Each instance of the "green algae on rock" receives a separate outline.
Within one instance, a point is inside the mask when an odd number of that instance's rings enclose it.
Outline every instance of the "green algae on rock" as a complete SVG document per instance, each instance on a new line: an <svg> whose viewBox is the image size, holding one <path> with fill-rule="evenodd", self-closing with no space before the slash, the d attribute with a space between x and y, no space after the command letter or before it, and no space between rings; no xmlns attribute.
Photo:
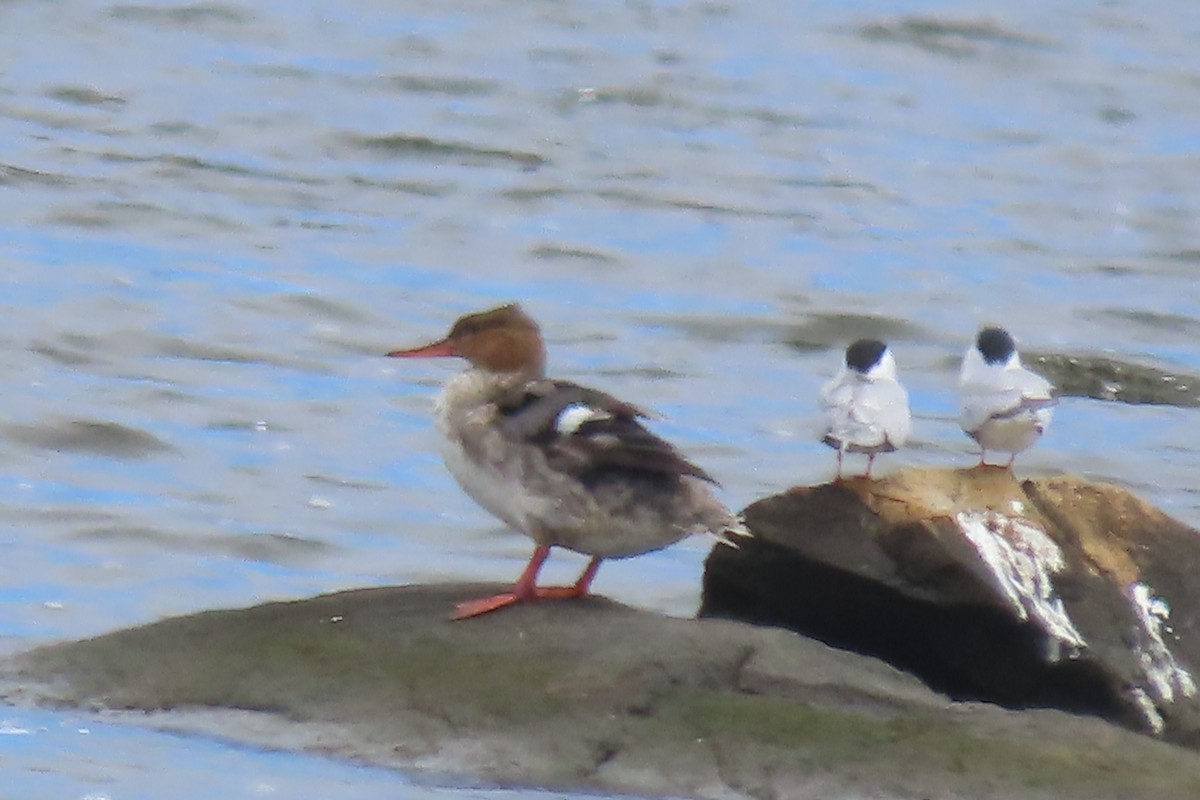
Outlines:
<svg viewBox="0 0 1200 800"><path fill-rule="evenodd" d="M1200 377L1182 373L1176 373L1103 356L1079 356L1045 353L1028 353L1025 360L1053 383L1059 396L1074 396L1132 404L1167 405L1179 407L1200 407Z"/></svg>

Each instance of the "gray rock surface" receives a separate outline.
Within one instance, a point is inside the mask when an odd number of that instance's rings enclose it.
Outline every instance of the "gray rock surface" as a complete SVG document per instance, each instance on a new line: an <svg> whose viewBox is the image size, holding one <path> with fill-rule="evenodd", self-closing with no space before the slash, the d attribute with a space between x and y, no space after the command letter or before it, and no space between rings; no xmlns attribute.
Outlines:
<svg viewBox="0 0 1200 800"><path fill-rule="evenodd" d="M1092 719L1051 711L1015 712L980 703L954 703L881 661L826 646L786 631L727 621L673 619L597 599L521 606L462 623L447 620L455 602L500 588L452 585L361 590L240 610L206 612L83 641L43 647L8 662L9 702L33 701L159 712L146 718L157 725L174 716L185 722L198 709L250 709L257 719L288 720L279 733L281 745L297 743L296 728L313 729L308 746L346 757L520 786L565 787L702 798L1089 798L1200 798L1200 757L1190 751ZM274 729L248 722L245 713L229 715L205 731L263 741Z"/></svg>

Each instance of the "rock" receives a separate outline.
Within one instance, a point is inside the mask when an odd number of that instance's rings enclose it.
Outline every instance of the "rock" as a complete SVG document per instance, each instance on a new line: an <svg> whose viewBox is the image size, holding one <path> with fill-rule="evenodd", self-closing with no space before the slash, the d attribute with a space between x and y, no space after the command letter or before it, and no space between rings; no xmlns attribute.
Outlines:
<svg viewBox="0 0 1200 800"><path fill-rule="evenodd" d="M1031 352L1023 355L1023 360L1054 384L1056 396L1074 396L1134 404L1158 404L1182 407L1200 407L1200 378L1193 374L1167 371L1105 356L1089 355L1071 355Z"/></svg>
<svg viewBox="0 0 1200 800"><path fill-rule="evenodd" d="M1061 475L1018 482L1007 469L988 467L962 470L903 469L884 478L796 488L750 505L743 514L755 537L736 549L717 547L707 560L701 615L780 625L841 648L880 657L955 698L993 701L1011 707L1052 707L1095 715L1193 747L1200 747L1200 710L1194 677L1200 657L1200 535L1118 487Z"/></svg>
<svg viewBox="0 0 1200 800"><path fill-rule="evenodd" d="M462 623L446 619L456 601L499 590L488 585L373 589L174 619L81 642L47 646L8 662L8 701L41 701L153 712L151 723L184 728L201 716L205 732L278 746L301 742L322 752L385 764L506 784L708 798L936 797L1190 800L1200 795L1200 761L1193 752L1092 719L1046 710L1015 712L990 705L954 703L887 664L783 631L726 621L668 618L598 599L521 606ZM267 714L229 713L212 723L213 708L258 710Z"/></svg>

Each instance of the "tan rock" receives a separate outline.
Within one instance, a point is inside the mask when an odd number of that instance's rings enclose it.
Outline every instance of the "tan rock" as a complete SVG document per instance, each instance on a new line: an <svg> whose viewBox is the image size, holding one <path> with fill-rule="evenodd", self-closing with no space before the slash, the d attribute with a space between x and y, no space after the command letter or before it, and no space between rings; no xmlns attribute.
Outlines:
<svg viewBox="0 0 1200 800"><path fill-rule="evenodd" d="M1017 481L1006 468L980 467L965 470L903 469L883 478L796 488L750 505L744 515L755 538L738 549L715 549L707 564L702 614L783 625L840 647L885 658L956 697L1085 711L1181 741L1195 742L1200 735L1200 712L1194 676L1200 661L1200 584L1200 535L1119 487L1063 476Z"/></svg>

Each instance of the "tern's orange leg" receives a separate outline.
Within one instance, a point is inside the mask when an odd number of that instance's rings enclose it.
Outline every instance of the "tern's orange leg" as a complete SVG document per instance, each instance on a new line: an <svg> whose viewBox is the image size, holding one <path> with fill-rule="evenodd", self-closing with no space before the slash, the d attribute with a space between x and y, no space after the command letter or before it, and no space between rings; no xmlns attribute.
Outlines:
<svg viewBox="0 0 1200 800"><path fill-rule="evenodd" d="M459 603L452 618L456 620L471 618L521 602L536 600L570 599L585 596L602 560L598 557L593 557L573 586L536 587L536 578L550 551L549 545L538 545L529 562L511 591L490 597Z"/></svg>

